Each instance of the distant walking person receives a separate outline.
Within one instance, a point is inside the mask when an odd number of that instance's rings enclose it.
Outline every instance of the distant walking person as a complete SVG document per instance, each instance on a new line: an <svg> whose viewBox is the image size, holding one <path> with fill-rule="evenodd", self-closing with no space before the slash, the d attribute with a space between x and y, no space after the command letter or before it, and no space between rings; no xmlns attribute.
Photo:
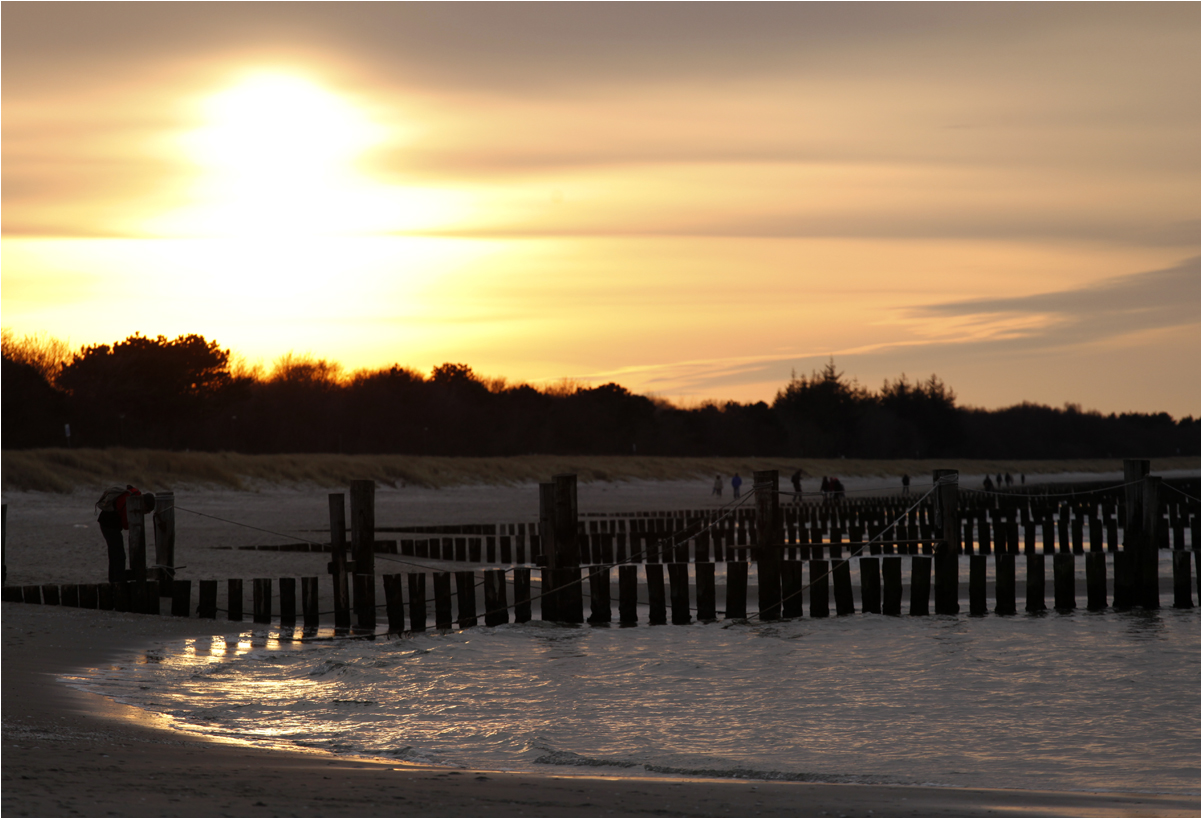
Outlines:
<svg viewBox="0 0 1202 819"><path fill-rule="evenodd" d="M911 480L909 475L904 473L901 480L902 484L902 492L903 496L908 496L910 493L910 488Z"/></svg>
<svg viewBox="0 0 1202 819"><path fill-rule="evenodd" d="M109 582L118 582L127 579L126 567L127 563L123 531L129 528L126 508L129 497L142 493L130 484L124 488L112 487L106 490L95 505L99 513L97 519L108 548L108 572Z"/></svg>
<svg viewBox="0 0 1202 819"><path fill-rule="evenodd" d="M736 472L731 481L734 498L740 498L740 488L743 482L740 476Z"/></svg>
<svg viewBox="0 0 1202 819"><path fill-rule="evenodd" d="M823 496L823 501L825 502L829 500L829 494L831 487L829 478L825 476L821 479L820 490Z"/></svg>
<svg viewBox="0 0 1202 819"><path fill-rule="evenodd" d="M1008 489L1013 485L1013 479L1011 474L1008 471L1004 476L1005 484Z"/></svg>
<svg viewBox="0 0 1202 819"><path fill-rule="evenodd" d="M722 496L723 488L723 481L720 475L717 475L713 484L712 493L715 496L720 498Z"/></svg>
<svg viewBox="0 0 1202 819"><path fill-rule="evenodd" d="M795 492L794 503L800 503L802 498L802 485L801 487L802 473L800 469L795 471L791 477L791 481Z"/></svg>
<svg viewBox="0 0 1202 819"><path fill-rule="evenodd" d="M992 491L994 488L994 484L990 476L987 474L984 479L983 486L985 491L988 492Z"/></svg>

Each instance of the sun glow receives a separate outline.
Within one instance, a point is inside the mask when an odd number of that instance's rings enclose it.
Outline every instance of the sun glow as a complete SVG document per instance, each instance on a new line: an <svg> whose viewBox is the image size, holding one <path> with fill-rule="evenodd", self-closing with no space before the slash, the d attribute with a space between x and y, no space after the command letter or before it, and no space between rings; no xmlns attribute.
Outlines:
<svg viewBox="0 0 1202 819"><path fill-rule="evenodd" d="M303 77L281 74L258 74L203 100L199 108L204 125L183 135L181 147L201 172L192 194L194 204L151 221L150 230L160 234L275 240L404 232L445 223L451 216L452 204L448 192L385 185L367 176L362 169L365 153L387 144L396 144L402 137L395 128L375 121L353 102Z"/></svg>

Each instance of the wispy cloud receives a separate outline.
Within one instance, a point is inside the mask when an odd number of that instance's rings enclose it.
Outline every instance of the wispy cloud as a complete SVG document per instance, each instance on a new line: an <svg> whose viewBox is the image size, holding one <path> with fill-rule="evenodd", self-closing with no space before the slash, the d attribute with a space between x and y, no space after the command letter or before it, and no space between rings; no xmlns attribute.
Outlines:
<svg viewBox="0 0 1202 819"><path fill-rule="evenodd" d="M909 311L914 318L965 319L968 324L1009 323L1011 328L1001 337L985 336L974 343L1007 346L1025 349L1083 344L1149 330L1200 324L1199 305L1202 300L1200 258L1194 257L1168 268L1108 278L1076 288L1009 298L980 298L919 306ZM1039 319L1023 327L1023 319Z"/></svg>

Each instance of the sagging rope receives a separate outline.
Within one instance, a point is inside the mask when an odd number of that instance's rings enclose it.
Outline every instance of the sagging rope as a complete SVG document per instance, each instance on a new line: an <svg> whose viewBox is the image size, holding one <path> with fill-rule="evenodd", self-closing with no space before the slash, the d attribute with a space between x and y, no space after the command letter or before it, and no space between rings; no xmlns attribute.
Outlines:
<svg viewBox="0 0 1202 819"><path fill-rule="evenodd" d="M896 525L931 495L941 486L958 482L958 475L942 475L934 486L891 523L870 539L860 544L859 548L852 552L848 557L833 561L827 571L817 577L812 577L809 583L780 600L778 605L783 607L784 603L800 595L806 590L831 575L838 566L848 564L852 558L859 556L865 548L888 532L894 529ZM747 617L748 621L758 619L762 621L762 609Z"/></svg>

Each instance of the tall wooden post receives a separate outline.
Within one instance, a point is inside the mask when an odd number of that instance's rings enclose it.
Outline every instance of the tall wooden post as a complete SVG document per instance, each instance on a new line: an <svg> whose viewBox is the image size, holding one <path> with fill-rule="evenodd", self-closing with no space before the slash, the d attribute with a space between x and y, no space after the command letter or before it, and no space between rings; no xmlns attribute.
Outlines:
<svg viewBox="0 0 1202 819"><path fill-rule="evenodd" d="M355 480L350 484L351 548L354 564L354 574L359 577L354 585L356 594L354 603L359 628L374 628L376 623L375 613L374 542L374 496L375 484L373 480Z"/></svg>
<svg viewBox="0 0 1202 819"><path fill-rule="evenodd" d="M782 552L780 538L779 476L777 469L753 472L756 509L756 545L751 549L753 560L757 563L759 600L759 615L761 620L778 620L781 615L781 568Z"/></svg>
<svg viewBox="0 0 1202 819"><path fill-rule="evenodd" d="M1137 587L1138 602L1146 609L1154 609L1159 608L1158 556L1161 524L1160 489L1162 478L1148 475L1144 480L1142 490L1142 524L1138 541L1139 549L1137 576L1139 580Z"/></svg>
<svg viewBox="0 0 1202 819"><path fill-rule="evenodd" d="M329 498L330 529L332 560L329 567L333 580L333 588L335 623L336 629L348 629L351 625L345 517L345 502L343 493L330 493Z"/></svg>
<svg viewBox="0 0 1202 819"><path fill-rule="evenodd" d="M1142 509L1144 488L1140 482L1150 473L1150 461L1143 459L1126 459L1123 461L1124 475L1125 517L1124 522L1124 545L1134 545L1139 542L1139 535L1142 531L1143 517Z"/></svg>
<svg viewBox="0 0 1202 819"><path fill-rule="evenodd" d="M129 558L132 578L135 582L141 583L147 581L146 548L145 527L143 499L138 495L130 495L127 500L126 507L126 514L129 526L128 535Z"/></svg>
<svg viewBox="0 0 1202 819"><path fill-rule="evenodd" d="M935 614L955 614L959 613L958 590L958 557L961 546L961 532L959 522L958 493L958 470L937 469L933 470L935 526L936 532L943 536L935 551Z"/></svg>
<svg viewBox="0 0 1202 819"><path fill-rule="evenodd" d="M155 507L153 515L153 524L155 543L155 558L156 568L153 576L160 581L160 590L169 594L172 588L171 584L174 578L174 555L175 535L174 492L163 492L156 495Z"/></svg>

